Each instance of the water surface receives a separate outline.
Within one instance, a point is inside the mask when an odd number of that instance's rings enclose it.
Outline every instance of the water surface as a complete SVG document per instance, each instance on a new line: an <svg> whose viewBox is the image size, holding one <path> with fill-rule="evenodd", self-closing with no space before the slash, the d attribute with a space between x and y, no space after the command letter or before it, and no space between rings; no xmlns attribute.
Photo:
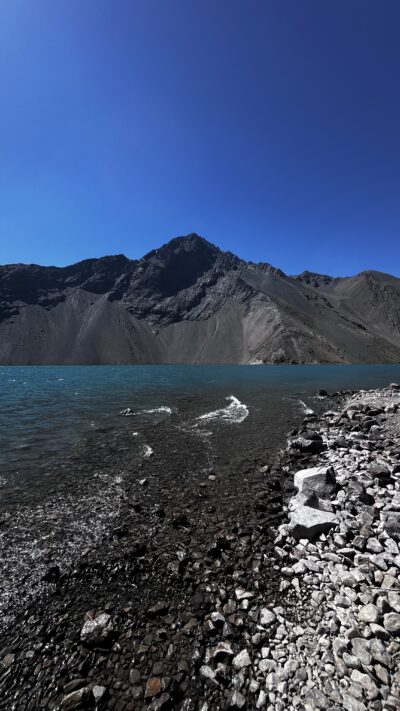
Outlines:
<svg viewBox="0 0 400 711"><path fill-rule="evenodd" d="M22 494L39 482L43 484L49 475L60 481L69 474L63 466L70 455L86 441L94 436L104 441L124 432L132 436L132 457L153 456L160 444L160 438L169 438L179 448L180 433L193 433L193 439L211 439L216 458L228 464L232 454L240 452L242 457L261 456L264 449L272 447L282 430L286 431L306 406L314 408L316 391L321 388L331 391L383 386L394 380L400 380L400 365L347 366L325 365L310 365L296 366L277 365L273 366L108 366L0 367L0 491L7 500L15 487ZM129 407L133 414L129 417L121 417L120 411Z"/></svg>

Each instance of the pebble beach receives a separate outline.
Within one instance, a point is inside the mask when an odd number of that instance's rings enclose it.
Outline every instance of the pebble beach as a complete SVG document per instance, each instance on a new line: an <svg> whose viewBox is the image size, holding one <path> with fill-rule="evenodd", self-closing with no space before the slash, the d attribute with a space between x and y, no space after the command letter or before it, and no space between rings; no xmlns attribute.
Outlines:
<svg viewBox="0 0 400 711"><path fill-rule="evenodd" d="M109 531L61 568L50 560L37 592L0 637L0 708L9 711L43 709L54 711L83 709L212 711L230 709L304 710L395 711L400 708L400 388L394 384L379 390L319 394L325 411L317 415L308 411L302 424L291 433L273 461L251 465L245 475L231 480L228 498L223 480L212 474L195 486L165 486L154 499L151 479L125 480L119 492L119 508ZM1 532L6 535L7 523L2 522Z"/></svg>

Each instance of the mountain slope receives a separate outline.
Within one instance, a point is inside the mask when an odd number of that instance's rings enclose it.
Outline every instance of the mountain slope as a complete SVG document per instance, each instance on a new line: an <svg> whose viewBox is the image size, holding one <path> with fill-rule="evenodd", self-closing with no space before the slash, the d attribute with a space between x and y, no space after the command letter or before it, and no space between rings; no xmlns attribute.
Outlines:
<svg viewBox="0 0 400 711"><path fill-rule="evenodd" d="M335 278L308 272L292 277L266 263L256 264L246 262L228 252L223 252L196 234L172 240L136 261L120 255L88 260L63 268L28 265L9 265L0 267L0 364L101 363L223 363L280 362L284 363L329 362L337 363L400 362L400 279L373 271L346 278Z"/></svg>

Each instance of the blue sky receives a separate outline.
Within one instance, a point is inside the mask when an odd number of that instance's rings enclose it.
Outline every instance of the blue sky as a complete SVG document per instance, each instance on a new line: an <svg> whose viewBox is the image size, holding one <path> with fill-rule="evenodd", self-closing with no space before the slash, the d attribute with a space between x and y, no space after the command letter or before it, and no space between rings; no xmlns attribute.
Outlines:
<svg viewBox="0 0 400 711"><path fill-rule="evenodd" d="M64 265L88 257L122 252L136 258L173 237L193 231L245 258L272 262L290 274L309 270L343 275L374 268L400 275L400 2L385 0L112 0L1 0L0 17L0 263L21 262Z"/></svg>

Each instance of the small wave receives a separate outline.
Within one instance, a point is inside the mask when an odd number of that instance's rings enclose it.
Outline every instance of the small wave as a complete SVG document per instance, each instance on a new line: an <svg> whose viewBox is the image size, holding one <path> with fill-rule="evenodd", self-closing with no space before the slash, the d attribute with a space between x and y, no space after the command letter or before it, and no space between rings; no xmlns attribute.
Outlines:
<svg viewBox="0 0 400 711"><path fill-rule="evenodd" d="M203 421L221 421L227 423L240 423L245 420L249 413L248 407L239 401L234 395L225 397L226 400L230 401L230 404L226 407L205 414L199 417L198 420Z"/></svg>
<svg viewBox="0 0 400 711"><path fill-rule="evenodd" d="M145 458L149 458L153 453L153 449L148 445L146 444L143 446L142 455Z"/></svg>
<svg viewBox="0 0 400 711"><path fill-rule="evenodd" d="M130 408L129 407L121 411L120 410L120 415L125 416L136 416L146 414L156 414L165 413L171 415L173 410L167 406L160 406L160 407L148 409L137 411L135 411Z"/></svg>
<svg viewBox="0 0 400 711"><path fill-rule="evenodd" d="M172 410L170 407L166 406L161 406L156 408L148 409L141 411L147 414L159 413L164 412L168 414L172 414Z"/></svg>
<svg viewBox="0 0 400 711"><path fill-rule="evenodd" d="M304 401L300 400L298 401L302 408L305 415L310 415L314 414L314 411L305 404Z"/></svg>

